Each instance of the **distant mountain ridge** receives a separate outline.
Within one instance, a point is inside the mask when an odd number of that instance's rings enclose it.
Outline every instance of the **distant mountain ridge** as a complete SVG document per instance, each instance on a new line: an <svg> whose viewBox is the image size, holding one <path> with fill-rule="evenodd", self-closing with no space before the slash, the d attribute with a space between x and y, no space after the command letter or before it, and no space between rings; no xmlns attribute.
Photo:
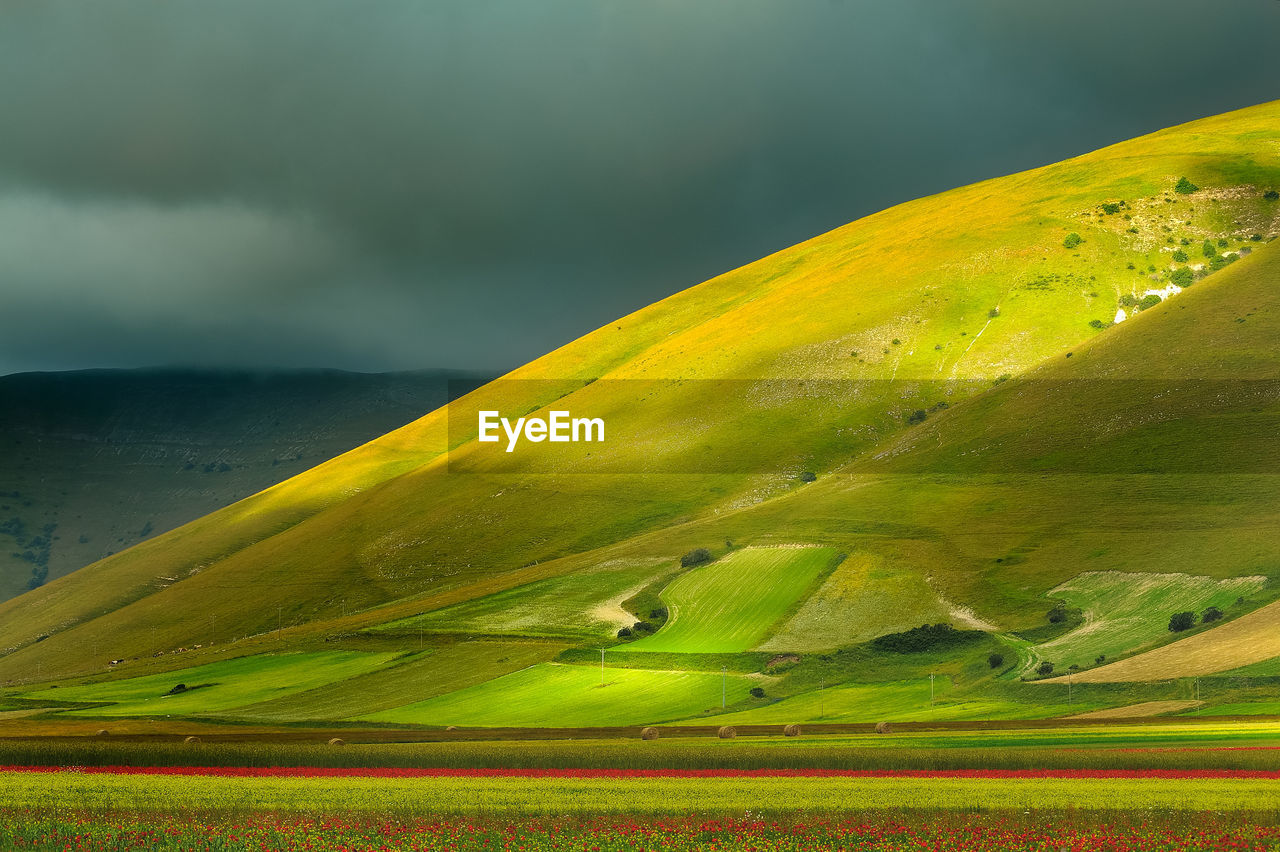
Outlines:
<svg viewBox="0 0 1280 852"><path fill-rule="evenodd" d="M481 380L460 370L367 374L333 370L230 370L168 368L27 373L0 376L0 601L261 490L425 414L447 401L448 383Z"/></svg>

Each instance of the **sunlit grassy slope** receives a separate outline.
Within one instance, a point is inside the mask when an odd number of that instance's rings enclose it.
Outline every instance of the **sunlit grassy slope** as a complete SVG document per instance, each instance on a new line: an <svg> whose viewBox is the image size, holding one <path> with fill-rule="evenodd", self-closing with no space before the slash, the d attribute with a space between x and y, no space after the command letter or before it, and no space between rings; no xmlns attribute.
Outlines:
<svg viewBox="0 0 1280 852"><path fill-rule="evenodd" d="M729 653L750 650L769 636L775 624L800 603L813 586L839 559L839 554L831 548L773 547L735 551L722 559L683 574L660 594L669 611L668 621L656 634L631 644L630 651L699 653Z"/></svg>
<svg viewBox="0 0 1280 852"><path fill-rule="evenodd" d="M287 653L275 655L258 655L211 663L183 670L181 680L169 675L152 675L34 693L32 697L74 702L103 702L104 706L78 711L93 716L185 715L215 713L314 688L368 673L388 663L394 655L387 653L365 653L345 651L324 653ZM175 694L173 689L181 685L184 689Z"/></svg>
<svg viewBox="0 0 1280 852"><path fill-rule="evenodd" d="M531 628L512 621L521 595L503 601L494 629L557 635L603 629L587 615L642 584L662 582L691 548L809 543L856 555L866 567L866 595L856 623L817 641L803 626L830 620L800 605L789 615L812 651L900 629L907 615L1020 631L1042 625L1049 590L1085 571L1174 572L1220 577L1280 574L1274 532L1280 501L1271 479L1239 461L1269 451L1255 436L1272 423L1269 399L1213 382L1277 376L1276 253L1266 240L1280 232L1280 207L1263 193L1280 185L1280 102L1184 125L1048 167L966 187L884 211L689 289L585 336L443 410L242 502L0 606L0 679L96 673L107 659L124 658L120 673L180 667L210 652L165 653L205 641L216 618L215 652L246 653L283 642L288 647L421 616L472 637L482 632L487 595L559 588L538 583L616 564L640 569L593 592L570 580L580 624L553 593L531 604ZM606 444L542 444L513 455L470 439L478 408L520 416L551 405L607 420ZM1164 303L1107 329L1121 301L1163 286L1173 271L1208 258L1173 259L1208 238L1223 252L1255 251ZM1175 395L1111 380L1189 377L1210 381ZM1184 173L1202 188L1189 196L1172 191Z"/></svg>
<svg viewBox="0 0 1280 852"><path fill-rule="evenodd" d="M751 684L746 678L701 672L659 671L556 665L540 665L438 698L365 716L367 721L406 722L434 725L548 727L567 727L638 724L682 718L720 707L722 699L732 705L744 699Z"/></svg>

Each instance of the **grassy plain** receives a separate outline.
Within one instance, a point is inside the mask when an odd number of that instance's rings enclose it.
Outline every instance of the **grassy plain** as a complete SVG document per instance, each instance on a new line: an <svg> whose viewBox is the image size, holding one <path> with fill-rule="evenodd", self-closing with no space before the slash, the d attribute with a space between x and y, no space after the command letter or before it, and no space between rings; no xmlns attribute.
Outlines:
<svg viewBox="0 0 1280 852"><path fill-rule="evenodd" d="M17 772L0 772L0 808L49 808L71 800L84 810L185 811L323 813L375 813L390 818L456 815L522 814L543 816L601 814L741 813L776 814L791 812L829 813L883 809L985 809L996 803L1010 809L1251 811L1271 809L1280 793L1280 778L1226 778L1165 780L1157 778L1035 778L859 777L539 778L535 782L522 777L306 778L223 777L203 775L169 776Z"/></svg>

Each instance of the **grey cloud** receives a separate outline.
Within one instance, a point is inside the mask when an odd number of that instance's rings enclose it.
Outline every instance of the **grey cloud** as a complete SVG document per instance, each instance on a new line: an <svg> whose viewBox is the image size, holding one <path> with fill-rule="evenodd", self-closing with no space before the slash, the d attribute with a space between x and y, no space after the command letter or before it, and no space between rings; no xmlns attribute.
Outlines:
<svg viewBox="0 0 1280 852"><path fill-rule="evenodd" d="M352 368L507 367L545 351L605 321L722 271L897 201L1050 161L1173 123L1275 97L1280 60L1267 43L1280 7L1266 0L1083 0L1069 5L1006 0L698 0L542 0L206 2L122 0L112 3L18 2L0 12L0 369L164 363L305 363Z"/></svg>

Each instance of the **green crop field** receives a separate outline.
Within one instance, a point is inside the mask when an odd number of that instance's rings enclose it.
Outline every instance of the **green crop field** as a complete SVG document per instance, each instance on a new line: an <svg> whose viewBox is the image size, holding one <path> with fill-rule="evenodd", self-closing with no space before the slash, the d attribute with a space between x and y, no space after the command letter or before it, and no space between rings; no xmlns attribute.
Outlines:
<svg viewBox="0 0 1280 852"><path fill-rule="evenodd" d="M930 682L926 679L892 683L842 684L788 698L766 706L719 716L717 722L736 725L829 722L838 723L859 722L1042 718L1089 710L1096 706L1082 702L1074 704L1022 703L996 697L954 696L949 678L936 678L934 684L934 701L930 701Z"/></svg>
<svg viewBox="0 0 1280 852"><path fill-rule="evenodd" d="M474 633L581 638L612 637L620 627L629 626L637 619L622 608L621 603L641 590L658 576L672 571L673 562L653 559L608 562L578 573L539 581L509 589L419 616L402 619L374 628L380 631L407 631L422 630L445 633Z"/></svg>
<svg viewBox="0 0 1280 852"><path fill-rule="evenodd" d="M333 683L367 673L390 662L397 654L336 651L313 653L286 653L245 657L212 663L164 674L51 689L31 694L34 698L79 702L106 702L108 706L73 712L83 715L104 716L202 715L222 712ZM181 683L188 688L179 694L166 694Z"/></svg>
<svg viewBox="0 0 1280 852"><path fill-rule="evenodd" d="M721 707L722 676L710 673L605 668L603 685L599 667L540 664L448 695L364 716L367 721L486 727L559 727L633 725L683 718ZM724 679L729 705L745 700L752 683L748 678L732 674Z"/></svg>
<svg viewBox="0 0 1280 852"><path fill-rule="evenodd" d="M759 648L770 651L812 652L864 642L882 634L901 631L927 623L947 621L951 615L921 574L893 568L883 556L863 552L852 554L839 565L815 592L806 599L798 611Z"/></svg>
<svg viewBox="0 0 1280 852"><path fill-rule="evenodd" d="M1280 780L1239 778L1183 780L1174 785L1162 779L976 778L543 778L532 783L526 778L225 778L213 776L166 776L0 772L0 808L28 808L69 801L86 810L118 809L121 802L143 811L205 810L325 813L376 812L388 815L520 813L545 815L602 813L741 812L835 811L923 808L983 809L995 803L1010 809L1120 810L1133 808L1203 810L1259 810L1271 808L1280 792Z"/></svg>
<svg viewBox="0 0 1280 852"><path fill-rule="evenodd" d="M1072 664L1088 668L1099 654L1111 657L1169 638L1168 621L1175 612L1192 611L1198 615L1211 605L1229 613L1238 599L1251 597L1266 585L1266 578L1258 576L1222 579L1182 574L1160 574L1100 572L1083 574L1052 590L1049 595L1085 612L1085 624L1061 637L1037 646L1037 653L1063 670Z"/></svg>
<svg viewBox="0 0 1280 852"><path fill-rule="evenodd" d="M799 603L817 580L839 557L833 549L816 547L762 547L735 551L717 561L682 574L660 594L669 611L667 623L658 633L628 645L629 650L658 652L731 653L749 650L758 645L769 635L772 627Z"/></svg>
<svg viewBox="0 0 1280 852"><path fill-rule="evenodd" d="M430 647L390 666L386 666L334 683L241 707L228 715L257 721L340 720L401 706L478 684L550 659L563 649L563 645L547 642L521 641L462 642Z"/></svg>

